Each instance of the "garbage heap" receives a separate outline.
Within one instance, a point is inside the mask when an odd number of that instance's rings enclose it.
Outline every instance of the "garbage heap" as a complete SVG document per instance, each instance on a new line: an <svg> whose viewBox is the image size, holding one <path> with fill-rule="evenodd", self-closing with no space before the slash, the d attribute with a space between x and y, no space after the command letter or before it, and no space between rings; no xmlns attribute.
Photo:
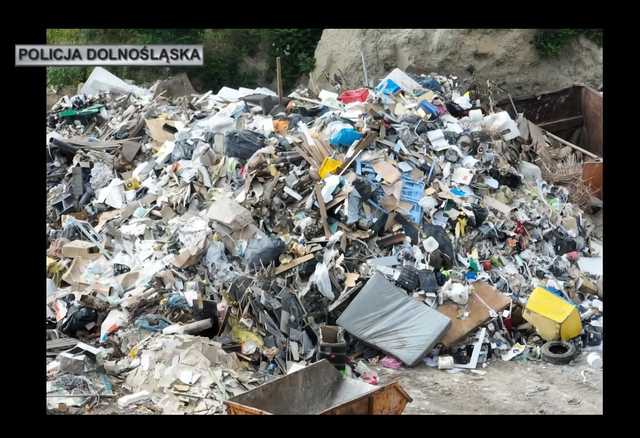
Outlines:
<svg viewBox="0 0 640 438"><path fill-rule="evenodd" d="M565 364L583 349L602 347L602 242L593 239L590 218L575 203L578 174L547 181L558 146L522 116L513 121L506 111L493 112L480 97L458 87L453 76L410 76L396 68L373 89L346 90L339 94L324 90L317 97L302 88L282 99L269 89L223 88L217 93L179 95L159 81L150 88L134 86L97 67L77 95L60 99L47 117L47 294L49 405L52 410L89 409L118 396L118 408L168 413L221 413L224 400L325 356L348 375L376 383L377 375L367 366L378 361L392 368L425 364L443 369L485 367L493 360L547 360ZM579 164L580 157L565 149L563 157ZM321 333L330 329L341 336L329 339Z"/></svg>

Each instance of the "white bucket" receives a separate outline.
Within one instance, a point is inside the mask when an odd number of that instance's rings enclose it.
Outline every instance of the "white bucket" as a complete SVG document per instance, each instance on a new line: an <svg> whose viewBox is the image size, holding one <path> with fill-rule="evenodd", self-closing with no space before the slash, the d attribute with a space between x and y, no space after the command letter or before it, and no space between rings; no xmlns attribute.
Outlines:
<svg viewBox="0 0 640 438"><path fill-rule="evenodd" d="M587 357L587 361L589 365L593 368L599 369L603 367L603 362L602 358L599 353L595 352L591 352Z"/></svg>
<svg viewBox="0 0 640 438"><path fill-rule="evenodd" d="M452 356L439 356L438 359L438 369L444 370L448 369L452 369L454 365L454 360Z"/></svg>

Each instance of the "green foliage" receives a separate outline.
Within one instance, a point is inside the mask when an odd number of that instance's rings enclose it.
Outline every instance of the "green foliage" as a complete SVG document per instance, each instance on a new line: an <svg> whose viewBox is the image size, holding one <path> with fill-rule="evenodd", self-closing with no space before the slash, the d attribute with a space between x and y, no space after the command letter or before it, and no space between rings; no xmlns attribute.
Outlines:
<svg viewBox="0 0 640 438"><path fill-rule="evenodd" d="M286 89L290 89L295 85L295 81L302 75L311 72L315 66L314 52L322 33L322 29L271 29L267 31L267 36L270 43L270 71L275 75L275 58L279 56L281 59L283 83Z"/></svg>
<svg viewBox="0 0 640 438"><path fill-rule="evenodd" d="M81 29L47 29L47 44L79 44L83 42L83 35Z"/></svg>
<svg viewBox="0 0 640 438"><path fill-rule="evenodd" d="M257 83L261 78L268 83L275 79L275 58L280 55L283 74L283 80L285 91L292 89L301 75L309 73L314 67L314 52L323 29L105 29L48 29L47 34L48 44L203 44L204 52L204 67L109 67L109 70L120 77L138 82L147 82L181 72L186 72L196 89L217 91L224 85L232 87L266 85ZM76 84L85 79L92 68L48 68L48 84L56 87ZM266 55L268 59L265 72L245 61L250 58L261 57Z"/></svg>
<svg viewBox="0 0 640 438"><path fill-rule="evenodd" d="M47 67L47 85L57 89L65 86L74 85L84 81L88 75L87 71L87 67Z"/></svg>
<svg viewBox="0 0 640 438"><path fill-rule="evenodd" d="M545 29L538 31L535 37L535 46L539 53L543 57L555 57L559 55L562 48L581 35L590 39L600 46L602 46L602 29Z"/></svg>

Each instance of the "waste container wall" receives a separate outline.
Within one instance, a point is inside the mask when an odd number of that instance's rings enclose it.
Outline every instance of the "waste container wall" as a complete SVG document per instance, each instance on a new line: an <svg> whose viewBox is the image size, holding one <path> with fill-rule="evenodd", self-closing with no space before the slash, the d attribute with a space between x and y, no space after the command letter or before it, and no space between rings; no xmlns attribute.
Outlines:
<svg viewBox="0 0 640 438"><path fill-rule="evenodd" d="M345 379L336 368L327 361L322 360L285 376L273 380L252 390L231 399L230 402L274 414L318 414L372 392L379 388L356 379Z"/></svg>
<svg viewBox="0 0 640 438"><path fill-rule="evenodd" d="M585 144L591 148L584 148L602 157L603 155L603 98L602 94L591 88L586 86L581 88L582 96L581 102L582 106L582 114L584 119L585 139Z"/></svg>
<svg viewBox="0 0 640 438"><path fill-rule="evenodd" d="M584 85L574 85L574 86L547 93L524 97L514 97L513 101L518 113L524 113L524 117L544 129L584 149L602 157L602 128L603 124L602 113L602 94L594 89ZM507 98L498 102L496 106L508 112L512 118L516 118L511 101Z"/></svg>
<svg viewBox="0 0 640 438"><path fill-rule="evenodd" d="M401 414L412 399L402 388L398 382L391 382L383 386L374 386L358 379L344 378L327 360L322 360L290 374L273 380L257 388L226 401L227 411L230 415L308 414L331 415Z"/></svg>

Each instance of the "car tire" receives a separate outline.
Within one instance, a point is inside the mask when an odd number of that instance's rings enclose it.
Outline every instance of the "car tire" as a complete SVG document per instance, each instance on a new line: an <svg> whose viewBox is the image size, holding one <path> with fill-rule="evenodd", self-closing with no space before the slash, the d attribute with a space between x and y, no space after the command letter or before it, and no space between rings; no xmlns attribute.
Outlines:
<svg viewBox="0 0 640 438"><path fill-rule="evenodd" d="M563 341L551 341L544 344L541 352L543 360L555 364L566 364L570 362L576 354L577 350L574 344Z"/></svg>

